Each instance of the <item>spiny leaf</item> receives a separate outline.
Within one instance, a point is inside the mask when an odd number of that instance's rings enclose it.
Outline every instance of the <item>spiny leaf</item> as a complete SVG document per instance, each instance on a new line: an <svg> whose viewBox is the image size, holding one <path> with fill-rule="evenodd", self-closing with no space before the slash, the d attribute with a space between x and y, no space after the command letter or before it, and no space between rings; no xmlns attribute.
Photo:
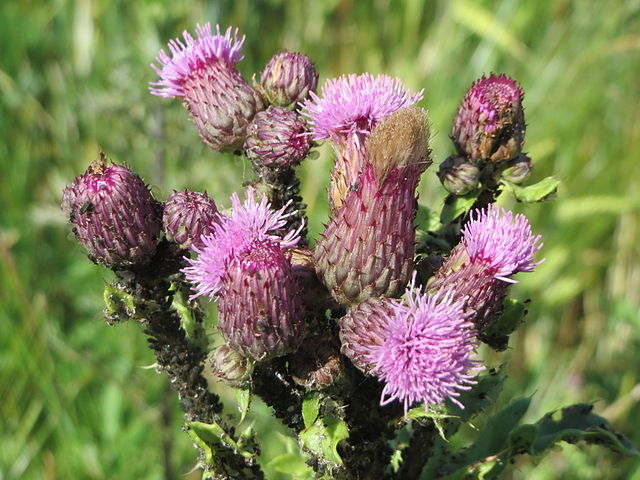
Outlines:
<svg viewBox="0 0 640 480"><path fill-rule="evenodd" d="M508 191L509 191L513 194L517 201L525 203L532 203L544 201L552 198L556 192L559 185L560 181L551 176L547 177L535 184L524 187L517 185L507 181L502 181Z"/></svg>

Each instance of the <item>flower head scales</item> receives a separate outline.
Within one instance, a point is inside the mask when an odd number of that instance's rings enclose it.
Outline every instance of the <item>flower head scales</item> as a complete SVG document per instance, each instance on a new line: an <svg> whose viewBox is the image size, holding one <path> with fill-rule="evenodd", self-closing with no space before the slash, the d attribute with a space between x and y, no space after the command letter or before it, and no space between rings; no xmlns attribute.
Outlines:
<svg viewBox="0 0 640 480"><path fill-rule="evenodd" d="M531 225L525 216L521 214L512 215L513 213L491 203L485 210L475 210L471 212L469 221L462 231L462 244L472 263L478 261L488 263L494 272L494 277L512 283L517 283L508 277L519 272L530 272L543 261L533 262L533 256L542 246L541 235L534 236L531 231Z"/></svg>
<svg viewBox="0 0 640 480"><path fill-rule="evenodd" d="M361 147L361 137L368 135L379 120L401 108L412 105L422 99L422 91L413 94L404 86L400 79L382 75L374 76L368 73L359 75L351 74L327 80L321 89L320 96L312 92L302 106L307 111L304 115L309 118L313 135L316 140L328 139L339 143L351 138Z"/></svg>
<svg viewBox="0 0 640 480"><path fill-rule="evenodd" d="M233 68L243 57L241 52L245 37L238 38L238 29L228 28L223 36L218 25L216 27L216 34L213 36L210 22L204 25L197 25L195 40L187 31L183 32L184 42L179 38L169 41L168 46L171 56L162 49L156 58L158 65L152 64L153 69L158 73L160 80L155 82L150 82L150 90L152 94L168 98L175 97L183 97L185 93L183 86L186 80L196 71L214 63L218 63L228 68Z"/></svg>
<svg viewBox="0 0 640 480"><path fill-rule="evenodd" d="M248 188L245 200L242 204L236 192L231 197L231 211L224 214L219 214L219 223L213 225L213 233L205 236L201 239L201 245L192 249L198 254L197 259L187 259L190 265L183 270L187 279L195 286L195 297L205 295L214 298L222 288L222 279L229 261L247 253L258 243L270 243L279 246L282 250L294 246L300 241L300 232L303 227L289 232L283 237L270 233L281 229L286 225L286 219L293 213L284 213L289 204L278 210L273 210L264 193L259 203L254 198L253 189Z"/></svg>
<svg viewBox="0 0 640 480"><path fill-rule="evenodd" d="M406 304L394 300L392 319L389 324L385 342L371 351L370 360L374 366L373 373L385 382L381 400L381 406L396 400L404 402L405 415L410 405L422 400L428 405L438 405L448 398L464 408L456 399L460 390L465 390L475 382L469 372L482 368L477 361L470 358L477 345L473 324L468 321L463 309L463 303L454 299L451 293L441 292L431 295L424 294L412 284L406 291Z"/></svg>

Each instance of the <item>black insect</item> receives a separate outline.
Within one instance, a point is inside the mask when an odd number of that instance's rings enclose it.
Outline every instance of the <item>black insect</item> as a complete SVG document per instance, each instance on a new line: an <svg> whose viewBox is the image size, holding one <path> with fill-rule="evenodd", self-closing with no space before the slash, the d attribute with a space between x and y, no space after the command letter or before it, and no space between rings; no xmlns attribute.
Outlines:
<svg viewBox="0 0 640 480"><path fill-rule="evenodd" d="M83 215L89 212L93 209L93 204L89 201L85 201L79 210L79 214L82 215Z"/></svg>

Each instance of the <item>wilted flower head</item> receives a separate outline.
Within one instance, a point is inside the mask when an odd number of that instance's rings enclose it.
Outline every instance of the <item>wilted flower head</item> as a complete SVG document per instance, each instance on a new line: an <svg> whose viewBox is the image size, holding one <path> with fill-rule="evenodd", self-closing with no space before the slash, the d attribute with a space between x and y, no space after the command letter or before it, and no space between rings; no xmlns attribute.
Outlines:
<svg viewBox="0 0 640 480"><path fill-rule="evenodd" d="M144 263L155 253L162 224L159 205L153 198L148 187L138 175L126 167L109 161L101 151L100 158L92 162L84 174L76 178L74 182L63 191L62 207L74 227L74 232L79 241L87 250L91 259L95 262L111 267L123 267Z"/></svg>
<svg viewBox="0 0 640 480"><path fill-rule="evenodd" d="M256 87L267 100L271 104L289 109L296 106L298 102L304 101L308 97L310 92L315 92L318 78L318 74L312 61L305 55L298 53L285 51L277 53L269 60L261 74L261 81Z"/></svg>
<svg viewBox="0 0 640 480"><path fill-rule="evenodd" d="M413 94L404 86L400 79L382 75L374 76L368 73L359 75L351 74L327 80L321 89L320 96L312 93L303 106L310 121L311 129L316 140L328 139L342 144L348 139L353 139L360 147L365 136L371 132L376 123L386 116L403 107L412 105L422 99L422 91Z"/></svg>
<svg viewBox="0 0 640 480"><path fill-rule="evenodd" d="M451 293L439 292L434 295L426 295L412 285L406 291L406 304L398 301L392 301L393 312L383 344L371 350L369 360L374 366L372 372L385 383L381 400L382 405L398 400L404 403L405 413L413 403L423 401L428 405L438 405L448 398L464 408L456 399L460 390L465 390L475 383L470 372L481 368L478 361L471 359L472 352L477 346L473 324L468 321L461 302L454 299Z"/></svg>
<svg viewBox="0 0 640 480"><path fill-rule="evenodd" d="M203 26L197 24L196 29L197 38L195 40L187 31L183 32L184 42L178 38L169 42L168 46L171 56L162 49L156 59L160 66L151 65L160 77L159 81L150 83L152 94L168 98L186 96L184 87L187 80L197 75L200 70L205 69L214 63L232 69L243 57L241 52L245 37L238 38L238 29L232 32L232 28L228 27L224 35L221 34L219 25L216 26L216 35L212 34L211 24L207 23Z"/></svg>
<svg viewBox="0 0 640 480"><path fill-rule="evenodd" d="M270 106L267 110L257 113L247 129L247 137L244 147L246 153L249 158L256 161L262 166L271 167L282 167L298 165L307 155L311 146L311 138L307 133L306 122L294 112L286 110L280 107Z"/></svg>
<svg viewBox="0 0 640 480"><path fill-rule="evenodd" d="M246 82L235 68L235 64L242 58L241 49L244 38L238 39L237 29L233 34L231 28L227 29L226 34L221 36L219 27L216 28L217 35L212 34L210 24L196 27L197 40L187 32L183 33L184 42L179 39L168 42L172 58L162 49L158 55L157 61L160 66L152 65L160 77L159 81L150 83L151 94L167 97L181 97L204 142L216 151L235 151L241 148L245 138L247 124L251 121L256 112L264 109L263 100L259 93Z"/></svg>
<svg viewBox="0 0 640 480"><path fill-rule="evenodd" d="M222 278L225 273L228 262L233 258L247 253L256 242L271 242L278 245L283 249L291 247L297 244L299 240L299 230L289 232L282 238L272 233L286 226L286 219L290 214L284 214L287 205L276 211L272 210L264 194L260 202L255 201L252 189L248 189L245 200L242 204L236 192L231 197L231 211L219 215L219 223L215 224L213 233L202 238L202 246L192 248L198 255L196 259L188 259L190 266L184 269L185 277L195 286L196 296L205 295L211 297L216 297L222 287Z"/></svg>
<svg viewBox="0 0 640 480"><path fill-rule="evenodd" d="M481 262L489 266L494 277L507 282L516 283L509 276L519 272L529 272L542 262L533 262L533 256L542 246L540 235L534 236L531 231L531 225L525 216L521 214L512 215L513 213L491 203L485 210L475 210L471 212L469 221L463 229L461 243L467 254L471 263Z"/></svg>

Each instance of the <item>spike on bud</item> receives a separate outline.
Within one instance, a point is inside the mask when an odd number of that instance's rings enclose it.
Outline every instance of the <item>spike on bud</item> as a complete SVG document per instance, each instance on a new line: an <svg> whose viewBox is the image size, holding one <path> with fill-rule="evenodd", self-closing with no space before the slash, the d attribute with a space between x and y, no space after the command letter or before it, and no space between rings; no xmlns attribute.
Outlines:
<svg viewBox="0 0 640 480"><path fill-rule="evenodd" d="M471 160L459 155L452 155L445 160L439 167L438 176L442 184L446 190L455 195L460 196L465 195L478 187L480 178L480 171L477 165Z"/></svg>
<svg viewBox="0 0 640 480"><path fill-rule="evenodd" d="M523 96L523 91L513 79L503 74L498 75L492 74L488 77L482 77L475 82L467 93L458 111L453 124L452 139L459 153L467 158L475 160L488 160L494 162L501 162L515 158L520 154L524 142L525 128L524 112L522 104Z"/></svg>
<svg viewBox="0 0 640 480"><path fill-rule="evenodd" d="M156 252L161 227L160 206L153 198L148 187L140 177L128 168L108 161L104 153L100 152L100 158L92 162L84 174L76 178L74 182L63 191L62 208L74 226L74 232L79 241L87 250L91 259L97 263L113 268L121 268L144 263Z"/></svg>
<svg viewBox="0 0 640 480"><path fill-rule="evenodd" d="M318 76L315 66L307 56L299 53L285 51L276 54L269 60L261 74L260 83L255 86L269 103L289 110L295 108L298 102L304 101L308 97L310 92L315 92L317 86Z"/></svg>
<svg viewBox="0 0 640 480"><path fill-rule="evenodd" d="M168 240L177 244L183 249L187 249L193 246L202 247L201 237L213 233L213 225L217 222L218 212L214 201L205 193L194 192L187 190L179 192L175 191L168 197L164 207L163 216L163 229Z"/></svg>
<svg viewBox="0 0 640 480"><path fill-rule="evenodd" d="M272 168L292 166L298 165L308 154L312 142L311 138L307 133L306 122L294 112L289 111L279 107L270 106L267 110L257 113L247 129L247 136L244 146L247 156L263 166Z"/></svg>

